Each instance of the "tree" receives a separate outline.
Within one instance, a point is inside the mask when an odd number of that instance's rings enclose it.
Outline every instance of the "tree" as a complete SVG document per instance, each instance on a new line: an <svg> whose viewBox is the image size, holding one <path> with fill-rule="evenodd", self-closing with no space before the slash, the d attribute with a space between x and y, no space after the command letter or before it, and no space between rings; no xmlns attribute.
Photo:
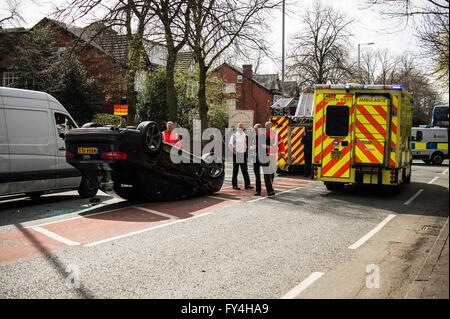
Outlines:
<svg viewBox="0 0 450 319"><path fill-rule="evenodd" d="M86 77L86 72L76 57L68 52L61 53L57 50L52 33L44 28L36 28L29 33L23 36L17 48L16 58L13 62L13 71L20 73L20 79L18 83L14 83L14 87L24 88L47 92L59 100L74 118L78 124L82 124L91 120L96 111L103 106L103 101L100 99L97 86L94 80Z"/></svg>
<svg viewBox="0 0 450 319"><path fill-rule="evenodd" d="M172 0L153 0L151 3L151 9L158 18L156 24L162 24L162 31L164 40L164 44L167 51L166 72L166 102L169 112L170 119L176 123L178 120L178 104L175 86L175 67L178 53L183 47L185 45L189 35L189 20L191 4L192 1L186 0L180 0L176 1ZM158 26L154 26L152 30L157 30Z"/></svg>
<svg viewBox="0 0 450 319"><path fill-rule="evenodd" d="M393 21L394 25L399 32L403 31L410 24L414 27L419 46L421 47L422 57L426 57L434 63L434 67L430 73L434 75L448 89L449 59L449 0L364 0L365 7L377 10L384 17L389 18L382 21ZM389 33L392 33L394 29L389 24Z"/></svg>
<svg viewBox="0 0 450 319"><path fill-rule="evenodd" d="M64 20L71 16L72 22L82 19L98 10L102 18L96 18L96 24L102 23L103 27L98 29L96 33L92 35L92 41L104 31L108 28L117 28L125 32L128 44L128 51L129 61L125 67L126 71L127 87L126 95L128 107L127 125L134 125L136 112L136 74L145 67L146 53L144 43L146 28L150 20L154 17L154 13L150 9L150 1L146 0L114 0L113 2L105 3L107 1L95 0L74 0L69 5L62 8L57 8L55 12L56 16Z"/></svg>
<svg viewBox="0 0 450 319"><path fill-rule="evenodd" d="M24 22L24 20L20 13L20 7L19 9L21 2L18 0L7 0L6 3L8 9L5 10L8 12L5 17L4 15L0 16L0 29L7 23L11 24L15 21L20 22Z"/></svg>
<svg viewBox="0 0 450 319"><path fill-rule="evenodd" d="M198 98L200 119L202 128L208 127L208 114L209 108L206 95L206 83L209 71L222 54L228 50L232 46L238 50L242 47L247 46L264 47L265 41L262 35L267 27L263 18L263 14L268 10L276 8L278 5L271 0L233 0L212 0L208 1L204 0L193 0L190 21L191 25L188 43L195 55L198 65L199 79Z"/></svg>
<svg viewBox="0 0 450 319"><path fill-rule="evenodd" d="M353 21L340 13L335 11L332 7L323 7L319 1L315 5L312 11L307 11L302 20L305 26L292 40L293 51L288 58L291 61L287 69L290 75L298 79L299 86L305 88L310 88L316 83L336 83L341 82L348 75L350 68L347 62L348 56L349 38L352 36L348 29Z"/></svg>

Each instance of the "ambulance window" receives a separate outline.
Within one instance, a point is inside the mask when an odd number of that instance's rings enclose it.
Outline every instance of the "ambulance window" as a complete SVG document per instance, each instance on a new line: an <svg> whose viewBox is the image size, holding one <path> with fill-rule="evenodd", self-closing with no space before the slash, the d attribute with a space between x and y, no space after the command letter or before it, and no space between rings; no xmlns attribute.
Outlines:
<svg viewBox="0 0 450 319"><path fill-rule="evenodd" d="M326 112L326 136L347 136L349 131L349 106L336 106L332 105L327 107Z"/></svg>

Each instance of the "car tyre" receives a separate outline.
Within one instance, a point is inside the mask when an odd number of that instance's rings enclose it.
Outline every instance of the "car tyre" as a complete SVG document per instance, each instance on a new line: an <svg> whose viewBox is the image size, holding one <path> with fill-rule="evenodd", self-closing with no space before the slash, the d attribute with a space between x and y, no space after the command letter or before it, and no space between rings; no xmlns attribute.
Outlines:
<svg viewBox="0 0 450 319"><path fill-rule="evenodd" d="M153 121L144 121L139 124L137 128L140 132L142 136L143 145L147 153L151 155L157 154L160 150L162 146L162 139L161 132L157 123Z"/></svg>
<svg viewBox="0 0 450 319"><path fill-rule="evenodd" d="M206 166L205 173L204 181L202 185L202 192L205 194L212 194L219 191L222 187L224 179L225 173L224 158L220 159L213 154L205 154L202 158Z"/></svg>
<svg viewBox="0 0 450 319"><path fill-rule="evenodd" d="M79 195L83 198L88 198L93 197L97 194L98 190L98 185L95 184L87 178L88 177L83 176L79 187L78 190Z"/></svg>

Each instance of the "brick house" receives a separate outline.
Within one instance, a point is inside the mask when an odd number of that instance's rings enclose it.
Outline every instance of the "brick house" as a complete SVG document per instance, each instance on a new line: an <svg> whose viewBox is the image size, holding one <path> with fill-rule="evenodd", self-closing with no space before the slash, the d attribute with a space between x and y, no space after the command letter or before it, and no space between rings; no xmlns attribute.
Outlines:
<svg viewBox="0 0 450 319"><path fill-rule="evenodd" d="M50 32L58 50L73 50L86 71L88 77L93 77L99 88L100 93L105 102L104 108L98 112L103 113L113 113L113 104L122 104L126 96L126 68L129 60L128 49L128 43L125 35L120 34L108 27L106 27L100 23L95 23L83 28L68 25L64 23L50 19L44 18L30 29L19 28L7 29L0 29L0 40L2 44L0 52L0 86L7 86L16 79L18 75L13 73L9 69L16 53L14 47L19 43L18 39L23 35L38 27L45 27ZM153 69L159 65L151 63L147 56L147 67ZM138 73L137 82L145 76Z"/></svg>
<svg viewBox="0 0 450 319"><path fill-rule="evenodd" d="M263 124L270 119L271 115L270 107L277 99L281 97L281 93L280 82L277 74L253 74L252 65L244 65L240 68L224 63L212 72L212 76L217 76L223 80L223 103L227 105L230 110L254 110L254 123L259 123Z"/></svg>

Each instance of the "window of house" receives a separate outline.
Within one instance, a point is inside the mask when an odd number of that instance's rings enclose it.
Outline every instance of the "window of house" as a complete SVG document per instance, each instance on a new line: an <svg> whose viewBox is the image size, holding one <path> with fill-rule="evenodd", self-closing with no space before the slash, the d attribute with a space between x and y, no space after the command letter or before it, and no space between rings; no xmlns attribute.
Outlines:
<svg viewBox="0 0 450 319"><path fill-rule="evenodd" d="M223 102L223 104L227 106L228 110L236 110L236 99L224 99Z"/></svg>
<svg viewBox="0 0 450 319"><path fill-rule="evenodd" d="M242 75L237 75L237 83L242 83L243 79L242 81Z"/></svg>
<svg viewBox="0 0 450 319"><path fill-rule="evenodd" d="M224 91L224 93L234 93L236 92L236 88L235 83L225 83L223 87Z"/></svg>
<svg viewBox="0 0 450 319"><path fill-rule="evenodd" d="M3 86L8 87L10 87L14 86L15 83L19 81L20 77L20 74L16 72L4 72L3 75Z"/></svg>
<svg viewBox="0 0 450 319"><path fill-rule="evenodd" d="M326 136L347 136L349 131L349 106L340 106L332 105L327 107L326 112Z"/></svg>

